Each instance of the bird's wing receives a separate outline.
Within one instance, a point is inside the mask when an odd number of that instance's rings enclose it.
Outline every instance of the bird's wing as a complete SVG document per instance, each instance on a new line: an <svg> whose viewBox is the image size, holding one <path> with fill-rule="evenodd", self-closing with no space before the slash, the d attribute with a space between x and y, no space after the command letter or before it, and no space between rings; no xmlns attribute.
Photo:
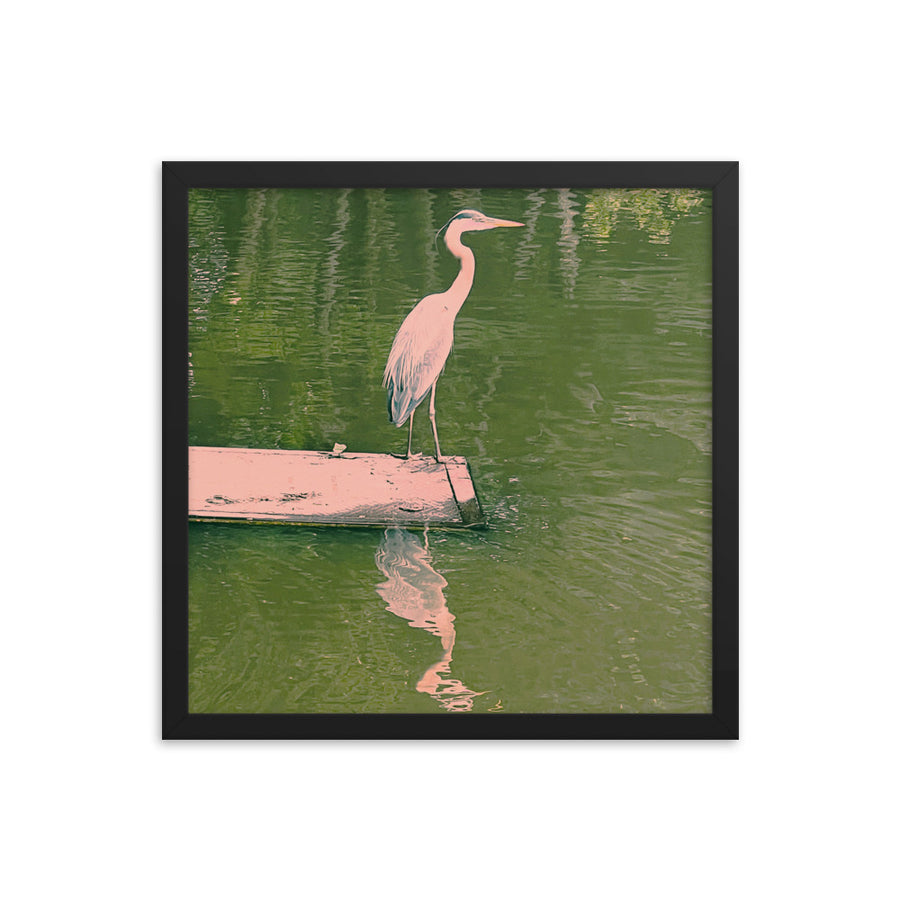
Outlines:
<svg viewBox="0 0 900 900"><path fill-rule="evenodd" d="M440 374L449 354L453 339L453 318L443 315L444 309L441 304L425 303L433 298L429 297L419 303L405 319L395 337L384 372L383 386L388 389L388 412L391 421L398 426L403 425L410 413L420 403Z"/></svg>

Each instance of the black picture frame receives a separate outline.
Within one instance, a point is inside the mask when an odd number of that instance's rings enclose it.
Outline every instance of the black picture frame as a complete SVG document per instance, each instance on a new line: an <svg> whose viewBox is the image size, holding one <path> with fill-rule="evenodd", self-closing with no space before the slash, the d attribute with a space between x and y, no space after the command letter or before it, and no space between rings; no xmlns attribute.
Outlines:
<svg viewBox="0 0 900 900"><path fill-rule="evenodd" d="M162 164L162 264L163 270L162 345L162 738L169 739L734 739L738 738L738 370L738 174L737 162L166 162ZM475 186L489 188L662 188L689 187L713 191L713 317L712 712L708 714L508 714L504 715L366 714L191 714L188 705L188 283L188 191L193 188L267 188L354 187L449 188Z"/></svg>

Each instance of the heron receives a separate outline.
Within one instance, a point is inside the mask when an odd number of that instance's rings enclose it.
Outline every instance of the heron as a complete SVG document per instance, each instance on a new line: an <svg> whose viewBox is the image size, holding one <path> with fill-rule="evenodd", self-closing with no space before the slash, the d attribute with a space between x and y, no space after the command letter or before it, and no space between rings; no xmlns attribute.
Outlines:
<svg viewBox="0 0 900 900"><path fill-rule="evenodd" d="M462 243L461 237L464 232L486 230L502 227L522 227L524 223L490 217L476 210L464 209L451 218L445 227L444 241L448 249L460 262L460 270L449 289L444 292L428 295L421 299L405 318L394 339L384 372L383 385L387 390L387 405L389 421L400 429L409 420L409 435L406 459L411 457L414 412L431 390L429 414L435 445L435 459L439 464L442 460L435 414L435 387L451 350L455 320L473 285L475 262L473 251Z"/></svg>

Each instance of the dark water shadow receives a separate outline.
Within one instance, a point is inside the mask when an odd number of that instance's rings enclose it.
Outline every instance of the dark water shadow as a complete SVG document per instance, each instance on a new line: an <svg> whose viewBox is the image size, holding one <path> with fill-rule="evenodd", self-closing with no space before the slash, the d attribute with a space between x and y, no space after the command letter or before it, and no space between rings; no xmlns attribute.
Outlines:
<svg viewBox="0 0 900 900"><path fill-rule="evenodd" d="M456 712L471 711L475 697L485 693L472 691L459 680L451 676L450 667L456 635L454 623L456 617L448 610L443 591L448 583L432 566L430 554L419 536L401 527L393 526L385 530L375 556L375 564L387 579L375 588L386 604L389 611L408 621L411 627L422 629L439 638L443 649L442 657L426 670L416 685L417 691L431 695L445 710Z"/></svg>

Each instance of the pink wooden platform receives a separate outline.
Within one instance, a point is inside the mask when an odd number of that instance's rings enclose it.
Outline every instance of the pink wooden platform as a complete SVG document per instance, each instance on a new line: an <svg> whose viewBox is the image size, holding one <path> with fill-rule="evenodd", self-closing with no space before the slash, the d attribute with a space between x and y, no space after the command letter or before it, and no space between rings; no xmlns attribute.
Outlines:
<svg viewBox="0 0 900 900"><path fill-rule="evenodd" d="M327 452L205 447L189 447L189 516L201 520L310 523L349 525L426 525L462 528L485 523L465 457L446 457L438 464L432 456L403 460L386 454L342 452L339 456Z"/></svg>

